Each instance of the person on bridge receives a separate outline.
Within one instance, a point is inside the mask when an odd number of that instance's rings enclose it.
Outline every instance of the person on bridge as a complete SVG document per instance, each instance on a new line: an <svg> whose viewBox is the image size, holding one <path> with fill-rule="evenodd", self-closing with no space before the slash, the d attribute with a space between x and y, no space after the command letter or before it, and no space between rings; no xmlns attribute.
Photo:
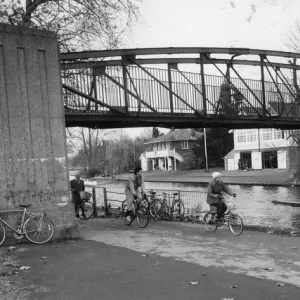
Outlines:
<svg viewBox="0 0 300 300"><path fill-rule="evenodd" d="M227 207L223 198L223 196L221 192L224 192L234 197L237 195L231 191L224 183L221 178L221 174L219 172L215 172L213 173L212 174L213 180L209 183L208 188L207 199L207 203L212 206L216 207L217 211L217 219L221 219L224 215L224 214L227 209Z"/></svg>
<svg viewBox="0 0 300 300"><path fill-rule="evenodd" d="M140 171L143 169L140 167L136 167L134 171L133 175L131 175L127 183L126 184L125 192L127 203L127 211L125 217L129 217L128 216L132 217L133 216L132 207L133 203L132 205L134 199L141 198L141 193L143 193L145 198L146 194L144 180L143 176Z"/></svg>
<svg viewBox="0 0 300 300"><path fill-rule="evenodd" d="M81 207L82 211L82 215L84 219L85 218L85 214L82 208L81 201L80 193L81 191L85 191L85 188L84 181L80 179L80 175L78 172L75 176L75 179L74 179L70 181L70 189L72 193L72 203L74 203L75 209L75 214L78 219L79 217L79 210Z"/></svg>
<svg viewBox="0 0 300 300"><path fill-rule="evenodd" d="M219 100L221 105L220 107L220 111L225 114L231 114L231 85L230 83L226 78L221 85L220 87L220 91Z"/></svg>

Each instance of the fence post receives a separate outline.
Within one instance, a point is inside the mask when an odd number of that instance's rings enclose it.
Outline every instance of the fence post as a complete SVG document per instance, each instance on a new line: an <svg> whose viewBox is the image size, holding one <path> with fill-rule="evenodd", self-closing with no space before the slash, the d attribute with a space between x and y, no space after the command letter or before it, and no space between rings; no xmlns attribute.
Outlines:
<svg viewBox="0 0 300 300"><path fill-rule="evenodd" d="M106 188L103 188L104 198L104 204L105 212L105 216L109 216L109 211L107 197L107 192Z"/></svg>
<svg viewBox="0 0 300 300"><path fill-rule="evenodd" d="M93 217L96 218L98 217L96 202L96 191L94 186L92 189L93 206Z"/></svg>

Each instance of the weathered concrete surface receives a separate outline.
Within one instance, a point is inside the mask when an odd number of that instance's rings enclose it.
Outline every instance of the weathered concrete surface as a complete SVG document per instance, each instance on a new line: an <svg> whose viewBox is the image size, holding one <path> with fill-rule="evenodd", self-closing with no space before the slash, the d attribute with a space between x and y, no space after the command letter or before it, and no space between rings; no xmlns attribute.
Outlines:
<svg viewBox="0 0 300 300"><path fill-rule="evenodd" d="M0 208L11 208L17 204L29 202L33 204L33 210L43 210L47 211L49 207L55 207L55 203L60 202L69 195L66 155L65 126L58 47L56 37L53 33L0 24ZM60 220L59 206L55 211L56 218Z"/></svg>
<svg viewBox="0 0 300 300"><path fill-rule="evenodd" d="M84 239L96 241L115 246L123 247L140 252L159 255L165 257L171 257L183 261L207 267L219 267L233 273L244 274L253 277L274 280L291 284L300 287L300 238L276 235L251 231L245 231L238 237L233 235L226 226L219 228L216 232L212 233L207 231L204 225L172 222L151 222L146 229L140 229L134 221L132 226L127 227L121 219L104 219L102 220L91 220L82 227L81 232Z"/></svg>

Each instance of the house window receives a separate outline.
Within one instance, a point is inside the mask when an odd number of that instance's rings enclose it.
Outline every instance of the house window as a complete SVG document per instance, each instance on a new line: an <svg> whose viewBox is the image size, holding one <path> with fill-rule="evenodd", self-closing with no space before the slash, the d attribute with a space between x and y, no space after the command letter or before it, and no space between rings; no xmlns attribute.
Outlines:
<svg viewBox="0 0 300 300"><path fill-rule="evenodd" d="M283 139L283 135L282 132L284 131L278 130L275 129L274 132L274 139Z"/></svg>
<svg viewBox="0 0 300 300"><path fill-rule="evenodd" d="M256 142L256 130L250 130L248 131L247 132L247 142Z"/></svg>
<svg viewBox="0 0 300 300"><path fill-rule="evenodd" d="M181 141L181 148L184 149L188 149L188 141Z"/></svg>
<svg viewBox="0 0 300 300"><path fill-rule="evenodd" d="M242 143L246 142L246 135L245 131L238 131L237 134L237 141L238 143Z"/></svg>
<svg viewBox="0 0 300 300"><path fill-rule="evenodd" d="M267 140L272 140L272 130L270 129L263 129L262 139L266 141Z"/></svg>

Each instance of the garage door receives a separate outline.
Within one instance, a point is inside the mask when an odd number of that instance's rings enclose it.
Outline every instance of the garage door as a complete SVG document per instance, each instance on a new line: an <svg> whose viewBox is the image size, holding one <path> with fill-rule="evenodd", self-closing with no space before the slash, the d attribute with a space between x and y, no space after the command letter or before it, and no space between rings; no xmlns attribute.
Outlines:
<svg viewBox="0 0 300 300"><path fill-rule="evenodd" d="M232 159L227 159L227 161L228 171L235 170L234 163L234 159L230 158Z"/></svg>

